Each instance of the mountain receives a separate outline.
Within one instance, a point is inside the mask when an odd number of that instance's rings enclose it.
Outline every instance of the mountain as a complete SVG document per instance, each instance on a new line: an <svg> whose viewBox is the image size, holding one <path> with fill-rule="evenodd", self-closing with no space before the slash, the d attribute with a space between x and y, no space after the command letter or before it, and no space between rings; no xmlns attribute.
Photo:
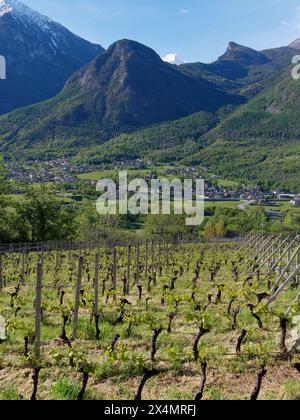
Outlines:
<svg viewBox="0 0 300 420"><path fill-rule="evenodd" d="M45 102L20 109L0 117L0 151L9 157L36 158L50 158L68 154L80 161L98 163L144 158L159 163L176 161L184 164L211 167L216 174L244 182L261 184L269 188L273 187L300 191L300 83L291 77L291 58L300 52L296 49L297 42L291 46L259 51L230 42L226 52L212 64L195 63L176 66L166 63L151 49L134 41L122 40L115 43L70 77L59 94Z"/></svg>
<svg viewBox="0 0 300 420"><path fill-rule="evenodd" d="M297 50L292 46L294 43L287 47L278 48L262 51L257 51L230 41L226 52L216 61L210 64L198 63L184 64L179 67L182 72L196 78L198 77L205 78L219 87L228 93L241 95L250 100L267 87L277 82L286 68L290 65L292 57L297 54Z"/></svg>
<svg viewBox="0 0 300 420"><path fill-rule="evenodd" d="M204 80L195 80L180 73L172 66L164 62L152 49L133 41L122 40L113 44L107 51L100 55L87 66L76 74L68 82L65 87L81 91L82 103L86 103L86 94L90 99L91 111L97 112L97 117L107 122L119 125L138 126L151 124L167 120L179 118L203 110L214 111L227 104L233 102L238 103L238 98L230 97L216 90L214 86Z"/></svg>
<svg viewBox="0 0 300 420"><path fill-rule="evenodd" d="M5 57L7 64L7 80L0 80L0 115L17 108L47 99L57 94L62 88L67 79L77 70L90 61L104 49L100 46L90 43L75 35L61 25L31 9L25 5L15 0L0 0L0 55Z"/></svg>
<svg viewBox="0 0 300 420"><path fill-rule="evenodd" d="M227 51L215 62L206 67L210 71L215 74L221 77L226 78L230 80L235 80L246 77L250 66L260 66L268 63L269 60L264 54L247 47L238 44L231 41L228 46Z"/></svg>
<svg viewBox="0 0 300 420"><path fill-rule="evenodd" d="M300 192L300 81L292 79L291 70L291 58L298 52L290 47L283 47L264 51L257 54L252 50L232 44L233 52L230 48L221 59L235 62L250 69L248 75L242 83L250 82L249 74L259 73L262 77L260 93L228 115L221 112L216 114L198 113L183 119L153 127L127 135L117 137L102 145L80 154L77 158L92 162L112 162L124 158L128 160L140 158L149 159L159 163L177 161L189 165L210 166L216 174L243 182L263 185L268 188L277 188L296 192Z"/></svg>
<svg viewBox="0 0 300 420"><path fill-rule="evenodd" d="M234 62L234 61L238 62L240 66L244 66L255 65L265 64L269 61L267 57L262 53L255 50L251 48L240 45L234 42L230 42L228 46L227 50L224 55L219 58L218 63L230 62Z"/></svg>
<svg viewBox="0 0 300 420"><path fill-rule="evenodd" d="M297 50L300 50L300 38L297 39L290 44L289 47Z"/></svg>
<svg viewBox="0 0 300 420"><path fill-rule="evenodd" d="M152 160L156 163L177 162L186 157L198 152L201 145L201 136L217 125L220 120L216 114L205 112L200 112L181 119L160 124L131 133L125 133L113 138L101 145L96 146L80 151L75 160L97 164L103 163L110 164L116 161L126 160L131 161L138 159Z"/></svg>
<svg viewBox="0 0 300 420"><path fill-rule="evenodd" d="M186 163L200 164L205 162L211 165L213 169L223 176L261 184L270 187L286 189L300 192L300 128L299 124L300 118L300 82L292 78L290 66L282 80L259 95L238 109L211 131L203 136L201 140L206 146L195 154L185 160Z"/></svg>
<svg viewBox="0 0 300 420"><path fill-rule="evenodd" d="M195 79L180 72L176 67L166 63L151 49L134 41L122 40L115 43L106 51L102 53L72 76L67 82L61 93L47 101L12 113L0 119L0 147L1 151L22 150L29 147L32 154L34 148L40 153L43 147L48 152L74 153L76 148L104 142L122 132L127 132L165 121L181 118L200 111L214 112L225 105L237 105L243 101L240 97L227 94L218 90L214 85L200 78Z"/></svg>

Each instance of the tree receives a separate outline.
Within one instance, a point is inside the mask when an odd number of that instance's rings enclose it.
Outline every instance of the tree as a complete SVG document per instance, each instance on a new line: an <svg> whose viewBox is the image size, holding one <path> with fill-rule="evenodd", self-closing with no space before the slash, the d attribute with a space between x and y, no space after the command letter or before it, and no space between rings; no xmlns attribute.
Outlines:
<svg viewBox="0 0 300 420"><path fill-rule="evenodd" d="M129 216L113 215L102 215L98 214L94 203L88 203L81 207L80 212L77 217L78 233L79 238L85 241L94 240L99 241L103 240L107 243L122 242L127 242L135 236L135 231L129 232L125 230L131 222Z"/></svg>
<svg viewBox="0 0 300 420"><path fill-rule="evenodd" d="M300 217L288 212L287 213L284 218L283 224L285 229L291 231L295 231L295 232L299 231L299 222L300 222L299 218Z"/></svg>
<svg viewBox="0 0 300 420"><path fill-rule="evenodd" d="M55 197L49 187L44 184L30 187L26 193L24 205L22 207L22 211L25 219L30 224L30 237L31 241L38 242L57 240L67 240L71 239L75 236L76 228L75 210L71 206L64 207L61 201Z"/></svg>
<svg viewBox="0 0 300 420"><path fill-rule="evenodd" d="M214 227L217 239L218 238L223 238L226 234L226 229L225 220L223 219L221 219Z"/></svg>
<svg viewBox="0 0 300 420"><path fill-rule="evenodd" d="M211 240L215 235L215 228L213 224L209 222L204 226L204 234L206 239Z"/></svg>
<svg viewBox="0 0 300 420"><path fill-rule="evenodd" d="M145 225L144 227L146 234L155 235L168 235L172 236L181 235L190 231L190 228L186 227L185 222L185 216L179 215L149 215L146 219Z"/></svg>

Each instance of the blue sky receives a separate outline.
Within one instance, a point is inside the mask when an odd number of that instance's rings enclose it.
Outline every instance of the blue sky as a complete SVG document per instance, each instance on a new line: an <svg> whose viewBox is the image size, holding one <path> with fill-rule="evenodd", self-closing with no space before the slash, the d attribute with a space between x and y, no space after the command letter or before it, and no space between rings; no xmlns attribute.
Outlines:
<svg viewBox="0 0 300 420"><path fill-rule="evenodd" d="M80 36L108 47L111 43L119 39L126 38L137 40L153 48L162 56L172 53L176 53L187 62L195 61L211 62L224 53L229 40L258 49L264 49L288 44L295 39L300 36L300 0L144 0L22 0L26 4L58 21Z"/></svg>

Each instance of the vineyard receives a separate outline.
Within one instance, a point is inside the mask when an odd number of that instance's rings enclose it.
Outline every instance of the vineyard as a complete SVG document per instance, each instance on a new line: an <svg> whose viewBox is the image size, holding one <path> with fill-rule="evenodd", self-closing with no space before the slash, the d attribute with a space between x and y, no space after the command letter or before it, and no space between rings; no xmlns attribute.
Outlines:
<svg viewBox="0 0 300 420"><path fill-rule="evenodd" d="M130 245L68 244L61 246L40 245L35 248L23 245L1 249L0 261L0 399L49 400L92 400L215 400L300 399L299 317L300 313L300 245L298 238L268 236L261 234L246 237L240 241L208 243L187 243L150 240Z"/></svg>

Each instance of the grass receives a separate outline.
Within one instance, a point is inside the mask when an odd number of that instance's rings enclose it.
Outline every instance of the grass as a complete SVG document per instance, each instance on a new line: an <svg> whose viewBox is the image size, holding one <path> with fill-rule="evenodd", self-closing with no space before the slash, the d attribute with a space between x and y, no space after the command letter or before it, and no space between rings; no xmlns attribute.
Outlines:
<svg viewBox="0 0 300 420"><path fill-rule="evenodd" d="M173 169L175 168L171 166L156 166L143 169L129 169L127 170L129 178L141 178L146 176L150 176L151 174L156 173L159 175L163 176L165 171ZM79 179L84 180L89 180L98 181L102 179L117 179L119 175L119 170L107 169L109 170L101 170L88 173L80 174L77 175ZM169 176L164 176L167 178ZM174 178L174 176L171 177Z"/></svg>
<svg viewBox="0 0 300 420"><path fill-rule="evenodd" d="M238 182L226 179L218 179L217 181L219 186L225 187L228 188L236 188L234 187L238 186Z"/></svg>
<svg viewBox="0 0 300 420"><path fill-rule="evenodd" d="M0 388L0 400L3 401L17 401L22 399L15 386L11 385L7 385Z"/></svg>
<svg viewBox="0 0 300 420"><path fill-rule="evenodd" d="M239 201L210 201L206 200L205 203L205 208L215 207L218 208L238 208L236 207L242 203Z"/></svg>
<svg viewBox="0 0 300 420"><path fill-rule="evenodd" d="M80 391L81 387L79 383L72 383L67 379L60 379L52 386L51 391L51 397L55 400L76 400L77 397Z"/></svg>
<svg viewBox="0 0 300 420"><path fill-rule="evenodd" d="M288 400L296 400L300 401L300 382L295 380L291 380L287 382L284 387L285 389L285 399Z"/></svg>

